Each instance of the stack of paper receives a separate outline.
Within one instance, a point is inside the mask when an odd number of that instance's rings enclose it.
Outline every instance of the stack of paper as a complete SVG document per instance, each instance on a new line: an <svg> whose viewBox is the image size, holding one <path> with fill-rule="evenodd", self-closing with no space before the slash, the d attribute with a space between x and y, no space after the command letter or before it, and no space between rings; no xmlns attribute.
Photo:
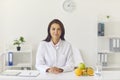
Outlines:
<svg viewBox="0 0 120 80"><path fill-rule="evenodd" d="M32 72L28 71L23 71L25 72L21 72L18 76L25 77L37 77L40 73L36 71L37 72L34 72L30 71Z"/></svg>

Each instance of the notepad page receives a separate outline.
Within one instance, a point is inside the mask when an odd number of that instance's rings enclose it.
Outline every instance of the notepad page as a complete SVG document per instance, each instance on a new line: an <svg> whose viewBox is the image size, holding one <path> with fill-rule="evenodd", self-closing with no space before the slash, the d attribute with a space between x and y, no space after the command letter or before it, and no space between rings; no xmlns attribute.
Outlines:
<svg viewBox="0 0 120 80"><path fill-rule="evenodd" d="M36 77L41 73L37 72L34 72L30 71L32 72L28 71L23 71L25 72L21 72L18 76L31 77Z"/></svg>
<svg viewBox="0 0 120 80"><path fill-rule="evenodd" d="M0 75L11 76L16 76L20 74L22 72L17 71L19 72L9 71L5 71L1 73L0 74Z"/></svg>

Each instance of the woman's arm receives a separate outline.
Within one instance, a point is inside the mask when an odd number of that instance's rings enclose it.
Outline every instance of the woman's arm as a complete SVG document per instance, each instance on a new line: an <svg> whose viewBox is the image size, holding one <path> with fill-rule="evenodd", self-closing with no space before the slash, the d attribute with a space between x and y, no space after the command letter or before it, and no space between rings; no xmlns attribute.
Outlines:
<svg viewBox="0 0 120 80"><path fill-rule="evenodd" d="M74 62L72 49L71 45L67 47L70 47L68 48L68 52L66 53L68 53L65 66L59 68L63 69L63 72L73 71L74 69Z"/></svg>
<svg viewBox="0 0 120 80"><path fill-rule="evenodd" d="M48 68L49 68L46 64L44 60L44 56L45 52L44 45L45 44L41 43L40 44L37 51L36 58L36 66L35 64L36 69L40 71L41 73L45 73Z"/></svg>

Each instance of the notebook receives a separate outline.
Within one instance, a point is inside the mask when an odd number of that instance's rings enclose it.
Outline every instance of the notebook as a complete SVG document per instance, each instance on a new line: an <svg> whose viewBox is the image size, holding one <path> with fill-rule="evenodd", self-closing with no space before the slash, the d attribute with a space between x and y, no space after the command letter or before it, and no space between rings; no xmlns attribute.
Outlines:
<svg viewBox="0 0 120 80"><path fill-rule="evenodd" d="M40 73L36 71L37 72L29 71L23 71L25 72L21 72L18 76L25 77L37 77Z"/></svg>

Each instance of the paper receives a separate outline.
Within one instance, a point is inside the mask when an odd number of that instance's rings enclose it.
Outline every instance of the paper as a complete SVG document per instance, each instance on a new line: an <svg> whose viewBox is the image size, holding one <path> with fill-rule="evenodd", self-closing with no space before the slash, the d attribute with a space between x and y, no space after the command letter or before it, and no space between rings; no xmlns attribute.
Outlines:
<svg viewBox="0 0 120 80"><path fill-rule="evenodd" d="M39 72L35 72L31 71L32 72L26 71L25 72L21 72L18 76L25 77L37 77L40 73Z"/></svg>
<svg viewBox="0 0 120 80"><path fill-rule="evenodd" d="M1 73L0 74L1 75L12 76L16 76L20 74L22 72L13 72L9 71L5 71Z"/></svg>

